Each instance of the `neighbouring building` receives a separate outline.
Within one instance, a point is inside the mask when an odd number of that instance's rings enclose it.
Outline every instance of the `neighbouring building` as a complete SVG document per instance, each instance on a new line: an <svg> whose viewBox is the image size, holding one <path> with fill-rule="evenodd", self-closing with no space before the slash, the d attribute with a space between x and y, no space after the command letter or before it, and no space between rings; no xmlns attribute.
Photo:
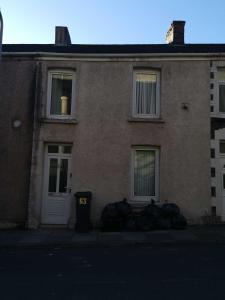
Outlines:
<svg viewBox="0 0 225 300"><path fill-rule="evenodd" d="M149 203L153 199L159 202L169 201L177 203L190 223L200 223L204 217L217 216L221 221L225 221L225 44L185 44L184 39L184 21L173 21L167 34L167 44L123 45L88 45L72 44L67 27L56 27L55 44L3 44L0 66L0 99L1 103L0 118L0 159L1 163L0 180L0 222L17 223L25 224L30 228L36 228L42 225L61 225L73 227L76 221L74 192L90 190L93 194L91 212L92 220L97 226L102 209L107 203L127 198L133 206L139 208Z"/></svg>

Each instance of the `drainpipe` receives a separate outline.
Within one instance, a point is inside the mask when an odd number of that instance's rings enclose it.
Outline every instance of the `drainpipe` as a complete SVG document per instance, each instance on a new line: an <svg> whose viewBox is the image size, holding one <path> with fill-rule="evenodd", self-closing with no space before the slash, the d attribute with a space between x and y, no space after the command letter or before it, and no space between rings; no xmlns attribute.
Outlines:
<svg viewBox="0 0 225 300"><path fill-rule="evenodd" d="M3 31L3 20L2 15L0 10L0 59L1 61L2 51L2 45Z"/></svg>

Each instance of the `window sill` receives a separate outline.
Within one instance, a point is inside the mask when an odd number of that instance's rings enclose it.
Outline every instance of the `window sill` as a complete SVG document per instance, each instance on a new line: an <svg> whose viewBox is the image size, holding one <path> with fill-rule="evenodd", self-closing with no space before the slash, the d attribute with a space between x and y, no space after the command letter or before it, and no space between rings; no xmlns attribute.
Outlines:
<svg viewBox="0 0 225 300"><path fill-rule="evenodd" d="M141 122L156 123L165 123L165 121L159 118L143 118L133 117L129 117L128 120L128 122Z"/></svg>
<svg viewBox="0 0 225 300"><path fill-rule="evenodd" d="M75 119L59 119L55 118L49 119L43 118L39 120L42 122L40 123L46 123L61 124L78 124L78 121Z"/></svg>
<svg viewBox="0 0 225 300"><path fill-rule="evenodd" d="M219 113L211 112L211 118L216 118L219 119L217 118L224 119L225 118L225 114Z"/></svg>

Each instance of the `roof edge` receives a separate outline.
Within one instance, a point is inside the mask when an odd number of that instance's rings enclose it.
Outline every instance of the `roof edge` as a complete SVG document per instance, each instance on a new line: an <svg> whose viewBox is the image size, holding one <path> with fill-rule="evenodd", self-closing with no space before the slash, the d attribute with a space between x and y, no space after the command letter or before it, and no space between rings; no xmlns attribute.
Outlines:
<svg viewBox="0 0 225 300"><path fill-rule="evenodd" d="M3 52L2 54L3 58L5 56L25 57L29 56L30 57L45 58L49 57L54 58L68 58L66 59L75 58L130 58L143 58L147 57L151 58L164 58L168 57L173 58L179 57L186 58L209 58L207 59L214 58L220 58L225 57L225 51L223 52L198 53L163 53L67 53L45 52Z"/></svg>

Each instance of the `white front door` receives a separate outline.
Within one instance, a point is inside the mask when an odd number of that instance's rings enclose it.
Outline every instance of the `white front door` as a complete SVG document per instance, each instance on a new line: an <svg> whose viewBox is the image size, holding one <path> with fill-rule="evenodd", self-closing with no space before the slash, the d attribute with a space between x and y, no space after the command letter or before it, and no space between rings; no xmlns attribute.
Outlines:
<svg viewBox="0 0 225 300"><path fill-rule="evenodd" d="M221 215L223 222L225 219L225 158L223 154L220 154L220 163L221 177L221 181L220 179L221 185L221 189L218 189L217 193L218 194L214 196L217 196L221 197L222 202L221 204L222 212L221 210ZM221 190L221 194L220 196L220 192Z"/></svg>
<svg viewBox="0 0 225 300"><path fill-rule="evenodd" d="M72 175L71 172L71 153L72 145L62 145L50 144L46 146L45 161L44 178L43 193L42 216L42 224L67 224L70 216L71 198L71 179Z"/></svg>
<svg viewBox="0 0 225 300"><path fill-rule="evenodd" d="M222 185L222 202L223 216L225 216L225 169L223 169L222 172L222 183L221 181Z"/></svg>

